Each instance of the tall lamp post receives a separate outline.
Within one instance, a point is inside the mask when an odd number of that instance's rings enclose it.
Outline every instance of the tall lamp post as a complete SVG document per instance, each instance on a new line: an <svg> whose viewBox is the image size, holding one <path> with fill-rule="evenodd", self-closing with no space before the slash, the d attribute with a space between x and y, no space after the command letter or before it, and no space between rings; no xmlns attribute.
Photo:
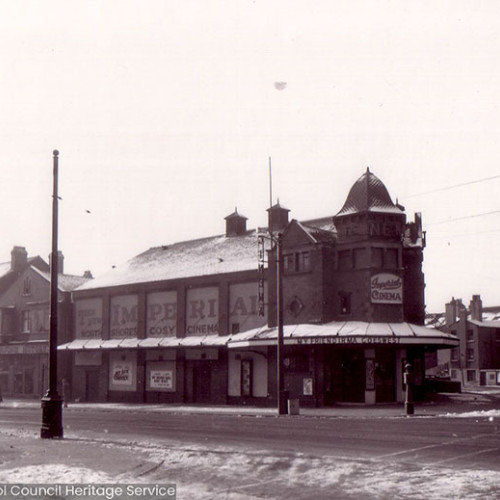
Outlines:
<svg viewBox="0 0 500 500"><path fill-rule="evenodd" d="M278 233L276 240L276 251L277 257L276 261L277 267L277 325L278 329L277 336L277 371L278 393L278 414L283 415L287 414L287 395L285 391L284 362L284 343L283 310L283 261L282 238L281 233Z"/></svg>
<svg viewBox="0 0 500 500"><path fill-rule="evenodd" d="M57 317L58 295L58 158L59 152L54 149L53 156L53 190L52 213L52 249L50 263L50 316L49 339L49 387L47 392L41 401L42 411L42 425L40 433L40 437L46 439L59 438L63 438L62 417L62 400L57 390L57 342L58 324Z"/></svg>
<svg viewBox="0 0 500 500"><path fill-rule="evenodd" d="M277 364L277 403L278 415L283 415L287 414L287 394L285 390L284 356L283 299L283 257L282 236L280 232L275 235L273 231L272 214L272 178L271 159L269 156L269 182L270 190L269 220L268 235L260 234L258 239L259 243L259 271L260 275L259 286L259 314L264 316L264 252L264 239L269 239L274 246L276 269L276 304L277 338L277 348L276 352Z"/></svg>

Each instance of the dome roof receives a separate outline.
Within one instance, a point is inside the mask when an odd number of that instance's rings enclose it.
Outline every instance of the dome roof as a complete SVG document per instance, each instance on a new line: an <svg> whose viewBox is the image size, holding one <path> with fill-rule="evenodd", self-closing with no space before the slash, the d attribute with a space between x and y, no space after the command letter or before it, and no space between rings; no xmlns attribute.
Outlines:
<svg viewBox="0 0 500 500"><path fill-rule="evenodd" d="M387 189L383 183L367 168L366 172L354 183L341 210L335 216L341 216L364 212L394 213L399 214L404 213L404 208L399 205L393 203Z"/></svg>

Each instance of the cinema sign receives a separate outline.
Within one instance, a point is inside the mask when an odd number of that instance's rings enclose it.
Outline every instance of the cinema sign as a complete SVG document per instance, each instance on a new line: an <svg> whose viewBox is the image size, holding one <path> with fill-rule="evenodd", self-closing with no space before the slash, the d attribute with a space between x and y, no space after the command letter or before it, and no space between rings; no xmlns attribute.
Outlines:
<svg viewBox="0 0 500 500"><path fill-rule="evenodd" d="M371 277L371 287L370 294L372 303L397 304L402 304L403 300L403 287L402 278L394 274L386 273L380 273Z"/></svg>

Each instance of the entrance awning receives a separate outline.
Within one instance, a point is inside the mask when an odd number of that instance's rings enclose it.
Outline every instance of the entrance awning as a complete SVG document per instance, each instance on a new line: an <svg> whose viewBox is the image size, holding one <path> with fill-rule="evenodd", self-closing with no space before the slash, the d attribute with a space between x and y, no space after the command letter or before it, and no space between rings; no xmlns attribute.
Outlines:
<svg viewBox="0 0 500 500"><path fill-rule="evenodd" d="M458 337L433 328L429 328L404 322L396 323L384 323L353 321L345 322L332 322L318 325L310 324L285 325L283 329L284 345L350 345L424 345L445 348L458 347ZM262 327L232 336L228 343L228 348L240 348L258 346L267 346L276 345L277 339L277 328Z"/></svg>
<svg viewBox="0 0 500 500"><path fill-rule="evenodd" d="M169 348L192 347L209 347L226 346L230 336L208 335L202 336L191 336L182 338L172 337L153 337L142 339L135 338L117 339L76 339L68 343L58 346L58 350L63 350L118 349L145 348L155 348L164 347Z"/></svg>

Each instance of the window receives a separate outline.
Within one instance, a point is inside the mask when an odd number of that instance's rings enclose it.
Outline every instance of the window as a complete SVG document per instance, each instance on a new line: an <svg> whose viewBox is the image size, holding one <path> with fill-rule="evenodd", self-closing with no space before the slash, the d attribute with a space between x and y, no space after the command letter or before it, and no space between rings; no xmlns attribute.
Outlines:
<svg viewBox="0 0 500 500"><path fill-rule="evenodd" d="M386 249L385 260L385 267L389 269L396 269L399 267L398 262L398 249L391 248L387 248L389 249Z"/></svg>
<svg viewBox="0 0 500 500"><path fill-rule="evenodd" d="M349 250L343 250L338 252L338 269L341 270L345 270L350 269L352 268L352 264L351 251Z"/></svg>
<svg viewBox="0 0 500 500"><path fill-rule="evenodd" d="M457 361L459 356L459 349L457 348L453 348L451 351L451 361Z"/></svg>
<svg viewBox="0 0 500 500"><path fill-rule="evenodd" d="M467 370L467 382L475 382L476 380L476 374L475 370Z"/></svg>
<svg viewBox="0 0 500 500"><path fill-rule="evenodd" d="M473 342L474 340L474 331L472 329L468 329L467 332L467 341L469 342Z"/></svg>
<svg viewBox="0 0 500 500"><path fill-rule="evenodd" d="M354 268L358 268L357 269L366 267L368 263L366 259L366 250L363 248L356 248L353 252L353 262Z"/></svg>
<svg viewBox="0 0 500 500"><path fill-rule="evenodd" d="M311 252L307 251L300 252L283 255L283 268L286 273L299 272L304 272L310 270L310 253Z"/></svg>
<svg viewBox="0 0 500 500"><path fill-rule="evenodd" d="M347 315L351 314L351 293L347 292L341 292L339 293L340 305L340 314L343 315Z"/></svg>
<svg viewBox="0 0 500 500"><path fill-rule="evenodd" d="M310 270L310 253L309 251L305 251L303 252L299 252L296 256L296 270L299 271L306 271Z"/></svg>
<svg viewBox="0 0 500 500"><path fill-rule="evenodd" d="M371 251L371 261L372 267L379 267L379 268L383 267L383 248L372 248Z"/></svg>
<svg viewBox="0 0 500 500"><path fill-rule="evenodd" d="M23 311L22 314L22 332L25 333L30 333L31 331L31 318L30 311Z"/></svg>
<svg viewBox="0 0 500 500"><path fill-rule="evenodd" d="M293 272L294 270L294 254L287 254L283 256L284 260L283 264L283 268L285 272Z"/></svg>
<svg viewBox="0 0 500 500"><path fill-rule="evenodd" d="M24 280L23 285L23 290L22 294L25 295L31 295L32 282L31 281L30 277L26 277Z"/></svg>
<svg viewBox="0 0 500 500"><path fill-rule="evenodd" d="M467 360L469 361L473 361L474 359L474 349L472 348L468 348L467 351Z"/></svg>

